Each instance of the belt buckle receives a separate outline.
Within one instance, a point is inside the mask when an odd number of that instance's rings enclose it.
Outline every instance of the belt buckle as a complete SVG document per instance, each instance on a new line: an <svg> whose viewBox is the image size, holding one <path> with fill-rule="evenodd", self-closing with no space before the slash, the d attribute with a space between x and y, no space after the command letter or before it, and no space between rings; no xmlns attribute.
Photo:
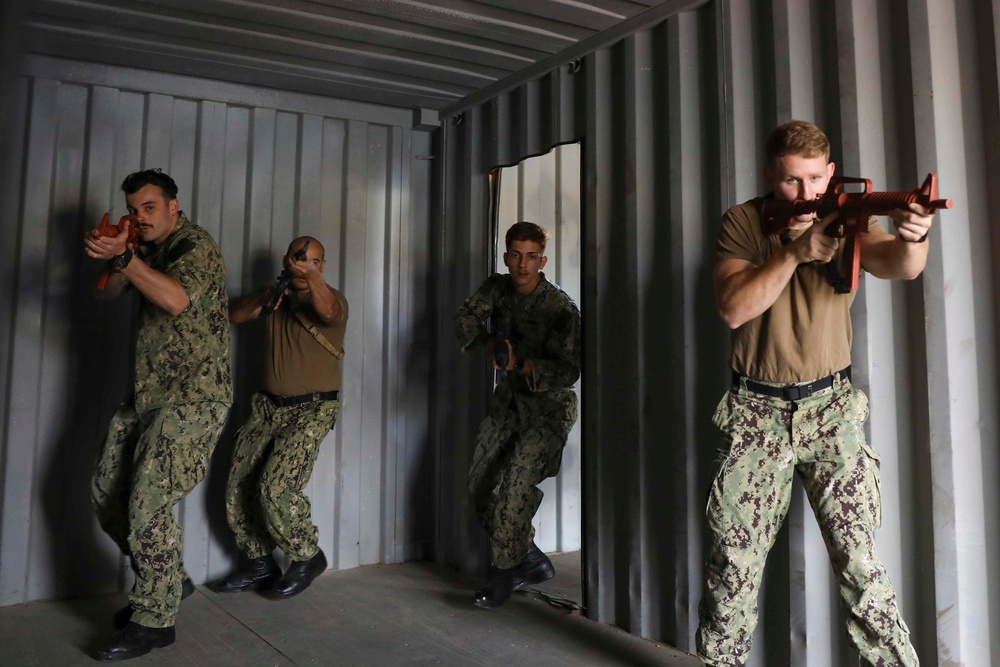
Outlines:
<svg viewBox="0 0 1000 667"><path fill-rule="evenodd" d="M807 397L813 393L812 387L812 383L804 385L795 385L783 388L786 400L796 401Z"/></svg>

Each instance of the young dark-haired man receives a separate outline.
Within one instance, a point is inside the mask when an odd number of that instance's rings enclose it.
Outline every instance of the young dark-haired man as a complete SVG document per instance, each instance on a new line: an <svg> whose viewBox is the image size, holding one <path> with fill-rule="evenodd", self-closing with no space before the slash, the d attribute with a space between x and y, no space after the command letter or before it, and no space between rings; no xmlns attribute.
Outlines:
<svg viewBox="0 0 1000 667"><path fill-rule="evenodd" d="M283 295L276 295L275 284L230 302L229 319L235 325L267 315L267 339L264 389L253 396L251 417L238 433L227 489L227 517L246 562L233 573L211 585L216 592L240 592L271 588L275 597L286 598L302 592L328 565L318 543L318 530L312 522L310 501L303 491L309 481L323 440L337 421L341 383L341 363L348 311L345 295L324 282L325 250L317 238L300 237L291 242L282 263L293 277ZM293 561L283 575L271 553L276 545ZM270 313L265 312L278 298L277 307ZM304 259L296 259L296 254L304 250Z"/></svg>
<svg viewBox="0 0 1000 667"><path fill-rule="evenodd" d="M504 261L510 275L494 274L460 307L455 317L456 332L464 350L481 344L497 369L494 341L486 329L486 321L492 320L493 331L506 331L506 373L496 388L486 416L479 429L469 475L469 488L478 516L489 537L492 560L491 574L485 586L474 594L474 605L491 609L503 605L515 589L553 577L553 565L534 543L532 521L543 495L536 485L558 472L565 443L577 416L577 398L573 388L581 369L580 312L568 295L544 277L546 230L530 222L518 222L507 231Z"/></svg>
<svg viewBox="0 0 1000 667"><path fill-rule="evenodd" d="M868 414L868 398L850 380L852 330L849 310L855 293L837 293L828 280L825 265L843 255L843 244L824 233L837 214L814 220L811 215L794 219L783 238L763 235L755 201L735 206L725 214L717 243L715 283L719 312L732 331L733 383L713 417L729 445L710 491L707 512L711 536L705 567L705 581L697 640L698 653L706 665L744 665L757 619L757 596L765 560L789 507L793 474L801 479L823 535L846 610L848 634L862 657L874 666L917 666L918 661L896 603L895 593L875 549L874 533L880 522L879 455L866 443L863 424ZM768 140L765 179L775 198L782 200L811 200L825 192L834 173L827 137L812 123L794 120L775 129ZM861 238L861 266L876 278L913 279L923 271L927 256L927 234L933 219L919 204L889 215L898 233L891 235L873 220Z"/></svg>
<svg viewBox="0 0 1000 667"><path fill-rule="evenodd" d="M98 653L99 660L126 660L174 642L174 623L180 599L194 590L181 562L183 530L174 520L173 508L204 477L211 454L224 425L232 399L224 262L211 236L179 211L175 181L157 169L131 173L122 184L129 213L134 216L139 240L134 248L127 245L128 229L108 238L94 230L84 237L87 255L110 262L114 271L98 297L111 298L134 291L139 293L140 305L136 348L134 392L114 414L92 479L92 498L101 526L131 559L136 575L129 606L114 616L118 630Z"/></svg>

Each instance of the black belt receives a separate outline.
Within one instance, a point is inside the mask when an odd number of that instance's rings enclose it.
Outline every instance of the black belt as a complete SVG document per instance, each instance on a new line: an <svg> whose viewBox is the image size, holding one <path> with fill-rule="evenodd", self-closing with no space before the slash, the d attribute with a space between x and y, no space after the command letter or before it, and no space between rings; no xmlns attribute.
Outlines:
<svg viewBox="0 0 1000 667"><path fill-rule="evenodd" d="M837 375L844 379L850 380L851 374L851 367L849 366L837 373L813 381L805 384L797 384L781 386L776 386L761 384L750 379L734 370L732 374L732 389L738 389L745 384L749 391L791 401L801 400L821 390L826 389L832 386Z"/></svg>
<svg viewBox="0 0 1000 667"><path fill-rule="evenodd" d="M313 401L338 400L339 390L331 390L333 391L319 392L294 396L279 396L264 392L270 400L278 407L287 407Z"/></svg>

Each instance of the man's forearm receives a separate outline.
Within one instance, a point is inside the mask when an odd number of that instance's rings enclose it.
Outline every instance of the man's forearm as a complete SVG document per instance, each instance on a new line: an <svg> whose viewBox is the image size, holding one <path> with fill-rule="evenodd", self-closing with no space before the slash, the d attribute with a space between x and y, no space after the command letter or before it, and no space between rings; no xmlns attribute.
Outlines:
<svg viewBox="0 0 1000 667"><path fill-rule="evenodd" d="M175 279L148 266L141 258L136 256L131 261L121 272L147 300L174 316L178 315L187 309L190 304L190 300L183 286Z"/></svg>
<svg viewBox="0 0 1000 667"><path fill-rule="evenodd" d="M561 359L525 359L521 372L528 380L528 385L531 391L547 391L572 387L581 376L580 365L577 361Z"/></svg>
<svg viewBox="0 0 1000 667"><path fill-rule="evenodd" d="M483 323L488 314L484 317L480 317L479 312L467 300L458 310L453 320L454 329L462 350L465 351L479 344L486 345L490 337Z"/></svg>
<svg viewBox="0 0 1000 667"><path fill-rule="evenodd" d="M895 257L895 264L897 271L896 279L911 280L920 275L926 266L929 249L929 242L909 242L897 236L893 250Z"/></svg>
<svg viewBox="0 0 1000 667"><path fill-rule="evenodd" d="M327 286L320 273L316 273L309 276L308 281L314 312L324 324L330 324L336 321L341 315L341 309L339 300L331 288Z"/></svg>
<svg viewBox="0 0 1000 667"><path fill-rule="evenodd" d="M125 278L120 272L112 271L104 288L100 289L95 288L94 292L94 296L101 299L112 299L120 296L123 292L127 282Z"/></svg>
<svg viewBox="0 0 1000 667"><path fill-rule="evenodd" d="M230 324L239 324L259 317L268 299L270 292L269 288L265 288L244 296L231 300L228 308Z"/></svg>
<svg viewBox="0 0 1000 667"><path fill-rule="evenodd" d="M883 279L898 280L913 280L925 269L929 246L928 242L910 242L899 236L894 236L887 233L883 236L865 246L862 252L862 264L867 271L876 277Z"/></svg>
<svg viewBox="0 0 1000 667"><path fill-rule="evenodd" d="M720 316L732 330L762 314L774 304L798 266L798 261L788 247L783 247L773 255L762 265L758 267L747 262L747 268L719 276L719 271L723 266L717 267L716 290Z"/></svg>

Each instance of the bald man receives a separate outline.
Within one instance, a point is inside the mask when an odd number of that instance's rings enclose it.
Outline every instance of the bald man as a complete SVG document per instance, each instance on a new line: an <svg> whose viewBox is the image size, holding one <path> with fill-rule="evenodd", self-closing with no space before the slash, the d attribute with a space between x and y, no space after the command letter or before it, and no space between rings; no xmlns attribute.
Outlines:
<svg viewBox="0 0 1000 667"><path fill-rule="evenodd" d="M246 561L232 574L210 585L216 592L238 592L267 589L281 599L303 592L328 564L318 545L318 530L311 520L310 502L303 491L310 478L323 439L334 426L338 414L344 337L349 308L343 293L327 284L322 275L325 263L323 245L313 237L299 237L290 244L282 263L292 277L284 293L277 296L275 284L229 302L229 321L237 325L265 315L267 328L265 389L253 395L251 417L238 434L227 487L227 519ZM293 561L283 575L273 556L274 547L279 548ZM305 259L296 257L305 246ZM267 313L277 297L277 307Z"/></svg>

